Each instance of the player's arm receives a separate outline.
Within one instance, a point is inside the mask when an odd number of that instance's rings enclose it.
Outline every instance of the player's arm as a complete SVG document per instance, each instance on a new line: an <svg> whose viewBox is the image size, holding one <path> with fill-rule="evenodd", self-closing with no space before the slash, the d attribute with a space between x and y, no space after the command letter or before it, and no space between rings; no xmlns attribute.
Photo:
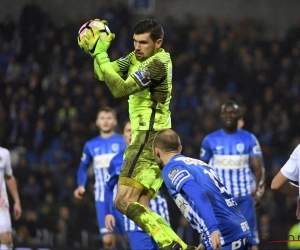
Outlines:
<svg viewBox="0 0 300 250"><path fill-rule="evenodd" d="M14 205L13 209L14 215L14 217L17 221L20 217L22 212L20 200L17 185L17 183L14 176L12 175L5 175L5 178L6 184L11 195L14 201Z"/></svg>
<svg viewBox="0 0 300 250"><path fill-rule="evenodd" d="M289 179L283 175L283 174L280 170L275 177L273 179L271 185L271 189L276 190L285 195L298 195L299 193L299 186L289 181Z"/></svg>
<svg viewBox="0 0 300 250"><path fill-rule="evenodd" d="M200 160L204 161L205 163L209 163L209 159L210 160L212 156L212 152L211 150L209 141L207 137L205 137L202 142L200 150Z"/></svg>
<svg viewBox="0 0 300 250"><path fill-rule="evenodd" d="M256 136L252 135L252 139L250 157L251 164L253 173L255 177L256 183L256 187L252 195L255 198L256 202L255 206L258 206L260 202L260 198L263 196L265 189L265 171L262 154L260 146L258 140L254 137Z"/></svg>
<svg viewBox="0 0 300 250"><path fill-rule="evenodd" d="M118 179L118 175L116 172L115 162L113 157L110 163L110 165L108 169L108 173L106 177L106 182L104 195L105 205L104 210L105 208L105 225L107 229L111 232L113 232L113 227L117 226L116 225L115 218L114 218L112 209L113 207L113 191L116 184L117 186Z"/></svg>
<svg viewBox="0 0 300 250"><path fill-rule="evenodd" d="M300 151L300 145L298 145L294 150L290 156L290 157L278 173L273 179L271 185L271 189L276 190L277 190L281 193L287 195L298 195L299 193L299 187L290 181L290 180L294 181L298 181L299 171L299 155L298 151Z"/></svg>
<svg viewBox="0 0 300 250"><path fill-rule="evenodd" d="M116 60L117 61L110 62L111 65L113 69L116 73L122 77L128 72L130 64L131 57L134 55L134 52L132 52L126 56ZM94 59L94 74L97 79L101 81L104 81L104 79L102 71L96 59Z"/></svg>
<svg viewBox="0 0 300 250"><path fill-rule="evenodd" d="M218 249L221 247L220 238L220 233L215 216L211 203L206 194L198 184L192 179L191 179L187 181L186 181L181 188L181 190L191 198L200 213L200 216L204 221L206 225L211 236L211 242L213 249ZM197 192L194 191L197 190Z"/></svg>
<svg viewBox="0 0 300 250"><path fill-rule="evenodd" d="M141 68L137 71L129 75L125 81L120 75L115 72L110 63L106 53L103 53L96 56L96 58L101 68L105 82L108 87L115 98L119 98L127 96L141 91L149 87L162 81L166 76L166 69L167 65L160 60L157 56L153 56L147 65L147 67Z"/></svg>
<svg viewBox="0 0 300 250"><path fill-rule="evenodd" d="M81 200L85 191L85 187L87 180L87 170L91 161L92 157L89 152L87 144L85 144L82 155L81 160L79 167L77 171L77 187L74 192L74 197L77 199Z"/></svg>
<svg viewBox="0 0 300 250"><path fill-rule="evenodd" d="M200 186L192 179L191 179L187 181L186 181L181 188L182 191L192 199L195 205L200 213L201 219L202 217L205 222L206 226L207 226L210 233L210 234L215 231L218 230L217 222L214 213L211 203L206 194ZM197 192L194 191L197 190Z"/></svg>

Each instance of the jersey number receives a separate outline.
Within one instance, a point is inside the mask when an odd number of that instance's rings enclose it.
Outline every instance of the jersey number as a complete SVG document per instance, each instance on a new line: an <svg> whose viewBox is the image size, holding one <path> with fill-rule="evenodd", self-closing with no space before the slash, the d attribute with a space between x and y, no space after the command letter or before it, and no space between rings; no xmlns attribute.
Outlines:
<svg viewBox="0 0 300 250"><path fill-rule="evenodd" d="M222 193L226 192L224 193L230 194L230 193L226 188L220 181L218 177L214 171L213 169L208 169L210 170L204 169L204 173L209 175L209 176L213 181L215 185L220 191Z"/></svg>

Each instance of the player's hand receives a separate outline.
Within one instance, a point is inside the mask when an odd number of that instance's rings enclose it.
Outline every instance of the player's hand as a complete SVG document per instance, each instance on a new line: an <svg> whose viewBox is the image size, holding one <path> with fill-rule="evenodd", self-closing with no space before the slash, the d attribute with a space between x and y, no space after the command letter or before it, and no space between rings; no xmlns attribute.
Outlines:
<svg viewBox="0 0 300 250"><path fill-rule="evenodd" d="M107 230L112 233L113 231L113 227L117 226L116 225L114 216L110 214L107 214L105 218L105 225Z"/></svg>
<svg viewBox="0 0 300 250"><path fill-rule="evenodd" d="M263 185L265 184L261 185L252 192L252 197L254 198L255 204L254 202L254 207L258 207L259 206L261 202L261 198L264 194L265 190L265 185Z"/></svg>
<svg viewBox="0 0 300 250"><path fill-rule="evenodd" d="M15 202L14 205L13 209L14 213L14 219L17 220L21 217L22 211L20 202Z"/></svg>
<svg viewBox="0 0 300 250"><path fill-rule="evenodd" d="M114 33L110 33L106 36L104 40L100 40L100 32L98 28L97 27L93 27L87 31L86 35L82 36L80 41L78 41L79 46L84 49L84 51L88 53L93 57L94 57L99 54L107 51L110 45L112 40L114 40L115 36L115 34ZM100 21L106 25L108 24L106 20L102 20Z"/></svg>
<svg viewBox="0 0 300 250"><path fill-rule="evenodd" d="M82 200L83 196L83 195L85 192L85 188L83 186L79 186L74 192L74 197L77 199Z"/></svg>
<svg viewBox="0 0 300 250"><path fill-rule="evenodd" d="M206 248L201 242L196 249L197 250L206 250Z"/></svg>
<svg viewBox="0 0 300 250"><path fill-rule="evenodd" d="M222 247L220 241L220 232L221 231L218 230L214 231L211 235L211 241L212 249L216 250L218 249L222 249Z"/></svg>

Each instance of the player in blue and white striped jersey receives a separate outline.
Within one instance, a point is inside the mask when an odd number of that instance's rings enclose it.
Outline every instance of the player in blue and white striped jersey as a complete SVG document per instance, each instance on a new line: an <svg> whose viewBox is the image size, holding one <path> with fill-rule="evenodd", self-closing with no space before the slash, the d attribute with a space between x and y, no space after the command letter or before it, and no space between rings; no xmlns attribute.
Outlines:
<svg viewBox="0 0 300 250"><path fill-rule="evenodd" d="M172 198L184 216L189 222L193 228L197 230L202 236L202 241L200 247L208 249L218 249L222 248L227 250L240 249L246 250L248 247L248 243L250 232L248 224L245 218L242 214L232 196L226 188L220 181L213 169L203 161L196 159L190 158L180 154L182 149L180 139L176 132L171 129L166 129L158 132L153 142L153 152L155 160L162 170L162 175L165 183Z"/></svg>
<svg viewBox="0 0 300 250"><path fill-rule="evenodd" d="M77 173L77 184L78 186L74 193L75 198L82 199L82 197L85 192L85 186L88 178L87 171L91 163L93 164L94 176L95 180L94 189L95 200L97 219L100 233L102 237L102 241L105 249L112 249L115 247L116 241L115 235L111 234L105 227L104 202L105 204L104 193L104 189L107 172L111 159L118 153L126 148L126 144L122 135L115 132L115 128L117 124L117 120L115 110L109 107L102 107L97 114L96 124L99 129L100 135L86 142L84 146L80 164Z"/></svg>
<svg viewBox="0 0 300 250"><path fill-rule="evenodd" d="M252 249L256 249L259 242L256 217L255 211L255 207L259 205L260 199L264 192L264 167L262 154L259 142L253 134L238 127L238 122L241 117L241 113L238 104L233 101L228 101L221 107L221 120L224 127L206 136L203 141L201 147L200 159L211 165L214 169L222 182L233 196L235 200L238 204L240 209L248 221L251 231L250 245L252 246Z"/></svg>
<svg viewBox="0 0 300 250"><path fill-rule="evenodd" d="M119 176L123 162L124 150L115 156L111 161L108 169L108 173L107 180L105 188L105 204L106 218L105 220L107 229L111 232L115 232L116 230L126 236L130 246L130 250L159 250L158 246L154 239L151 237L139 227L130 219L125 215L116 210L113 203L114 197L114 190L118 183ZM166 200L162 193L159 191L155 199L150 200L149 207L152 211L162 216L169 224L169 214ZM127 145L129 145L131 140L131 125L129 120L124 124L123 135Z"/></svg>

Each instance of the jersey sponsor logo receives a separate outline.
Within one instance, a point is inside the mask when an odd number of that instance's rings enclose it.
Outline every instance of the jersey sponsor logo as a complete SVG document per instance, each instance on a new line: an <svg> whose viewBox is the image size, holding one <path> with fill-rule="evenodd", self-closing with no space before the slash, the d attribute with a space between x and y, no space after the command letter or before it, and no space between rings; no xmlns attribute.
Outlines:
<svg viewBox="0 0 300 250"><path fill-rule="evenodd" d="M169 179L172 180L173 180L173 179L175 176L179 171L177 168L175 168L171 169L171 170L168 174Z"/></svg>
<svg viewBox="0 0 300 250"><path fill-rule="evenodd" d="M246 146L242 143L238 143L236 146L236 150L240 153L244 151L245 147Z"/></svg>
<svg viewBox="0 0 300 250"><path fill-rule="evenodd" d="M248 154L238 155L220 155L214 154L213 166L214 168L225 169L233 169L231 170L245 168L249 166L249 156Z"/></svg>
<svg viewBox="0 0 300 250"><path fill-rule="evenodd" d="M216 150L220 150L224 148L224 146L216 146Z"/></svg>
<svg viewBox="0 0 300 250"><path fill-rule="evenodd" d="M96 153L101 150L101 147L97 147L95 148L94 149L95 154Z"/></svg>
<svg viewBox="0 0 300 250"><path fill-rule="evenodd" d="M187 170L183 170L179 172L174 176L173 180L172 178L172 184L175 186L176 190L178 186L182 181L190 176L190 174Z"/></svg>
<svg viewBox="0 0 300 250"><path fill-rule="evenodd" d="M106 154L94 156L93 160L93 164L95 169L106 168L108 168L111 160L116 154L114 153L109 153L111 154Z"/></svg>
<svg viewBox="0 0 300 250"><path fill-rule="evenodd" d="M117 143L113 143L111 146L111 148L113 152L117 152L120 151L120 145Z"/></svg>
<svg viewBox="0 0 300 250"><path fill-rule="evenodd" d="M184 216L186 219L188 216L188 214L191 209L191 208L187 201L179 194L178 194L175 200L176 205L177 205L181 212Z"/></svg>
<svg viewBox="0 0 300 250"><path fill-rule="evenodd" d="M85 161L86 159L86 154L84 153L82 153L81 161Z"/></svg>
<svg viewBox="0 0 300 250"><path fill-rule="evenodd" d="M141 85L145 87L146 86L150 84L151 82L149 78L150 78L150 73L147 68L146 68L141 71L136 71L134 74L137 78L141 84Z"/></svg>
<svg viewBox="0 0 300 250"><path fill-rule="evenodd" d="M259 145L257 145L253 147L253 153L256 154L261 154L261 152L262 154L261 149Z"/></svg>

